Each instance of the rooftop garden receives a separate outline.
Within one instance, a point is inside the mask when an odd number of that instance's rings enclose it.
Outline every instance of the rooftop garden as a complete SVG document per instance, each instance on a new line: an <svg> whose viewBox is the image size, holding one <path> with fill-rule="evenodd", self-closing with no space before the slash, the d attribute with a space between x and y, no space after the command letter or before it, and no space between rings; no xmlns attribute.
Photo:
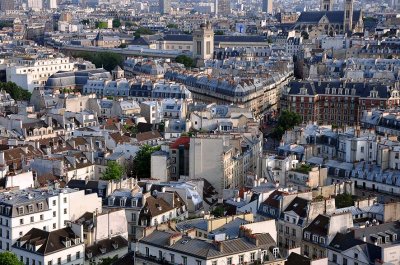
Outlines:
<svg viewBox="0 0 400 265"><path fill-rule="evenodd" d="M308 171L309 173L312 169L312 166L307 164L301 164L301 165L294 169L293 171L304 174L308 174Z"/></svg>

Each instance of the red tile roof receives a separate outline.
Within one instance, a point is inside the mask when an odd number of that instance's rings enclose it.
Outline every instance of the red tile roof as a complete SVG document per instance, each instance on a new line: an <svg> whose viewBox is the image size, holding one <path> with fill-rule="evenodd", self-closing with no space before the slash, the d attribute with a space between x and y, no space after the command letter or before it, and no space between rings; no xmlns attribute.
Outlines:
<svg viewBox="0 0 400 265"><path fill-rule="evenodd" d="M171 143L170 146L171 149L178 149L180 145L181 146L182 145L186 148L184 149L189 149L190 143L190 137L186 136L183 136L175 140L175 142Z"/></svg>

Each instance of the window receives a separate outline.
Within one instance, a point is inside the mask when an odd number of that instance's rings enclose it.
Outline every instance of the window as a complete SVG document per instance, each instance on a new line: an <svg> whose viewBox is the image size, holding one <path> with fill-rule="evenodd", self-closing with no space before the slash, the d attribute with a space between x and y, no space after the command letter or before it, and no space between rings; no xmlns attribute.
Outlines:
<svg viewBox="0 0 400 265"><path fill-rule="evenodd" d="M232 265L232 257L228 257L227 260L227 265Z"/></svg>
<svg viewBox="0 0 400 265"><path fill-rule="evenodd" d="M334 254L332 256L332 262L337 263L337 256L338 255Z"/></svg>
<svg viewBox="0 0 400 265"><path fill-rule="evenodd" d="M239 255L239 264L243 264L244 262L244 255Z"/></svg>
<svg viewBox="0 0 400 265"><path fill-rule="evenodd" d="M217 265L217 261L212 261L212 265Z"/></svg>
<svg viewBox="0 0 400 265"><path fill-rule="evenodd" d="M147 246L145 249L146 253L146 256L149 257L149 248Z"/></svg>
<svg viewBox="0 0 400 265"><path fill-rule="evenodd" d="M61 264L61 260L60 256L57 260L57 264L60 265Z"/></svg>
<svg viewBox="0 0 400 265"><path fill-rule="evenodd" d="M76 252L76 259L80 259L80 252L78 252L80 251Z"/></svg>
<svg viewBox="0 0 400 265"><path fill-rule="evenodd" d="M53 206L56 206L56 200L53 200L52 203Z"/></svg>
<svg viewBox="0 0 400 265"><path fill-rule="evenodd" d="M313 239L314 242L318 242L318 236L317 235L313 235L312 239Z"/></svg>
<svg viewBox="0 0 400 265"><path fill-rule="evenodd" d="M171 263L175 263L175 255L174 254L170 254L170 259Z"/></svg>
<svg viewBox="0 0 400 265"><path fill-rule="evenodd" d="M345 258L343 258L343 265L348 265L347 259Z"/></svg>
<svg viewBox="0 0 400 265"><path fill-rule="evenodd" d="M40 220L44 220L44 215L42 215L44 214L40 215Z"/></svg>
<svg viewBox="0 0 400 265"><path fill-rule="evenodd" d="M53 211L53 217L56 217L56 211Z"/></svg>
<svg viewBox="0 0 400 265"><path fill-rule="evenodd" d="M30 222L33 223L34 221L34 216L31 216L30 218Z"/></svg>
<svg viewBox="0 0 400 265"><path fill-rule="evenodd" d="M250 261L253 262L255 261L255 255L256 253L255 252L251 252L250 255Z"/></svg>
<svg viewBox="0 0 400 265"><path fill-rule="evenodd" d="M67 214L67 208L64 208L64 212L63 210L64 214Z"/></svg>
<svg viewBox="0 0 400 265"><path fill-rule="evenodd" d="M56 223L53 223L53 229L56 229Z"/></svg>
<svg viewBox="0 0 400 265"><path fill-rule="evenodd" d="M68 254L67 257L67 262L71 262L71 254Z"/></svg>
<svg viewBox="0 0 400 265"><path fill-rule="evenodd" d="M159 249L159 260L162 260L163 256L161 249L160 251Z"/></svg>
<svg viewBox="0 0 400 265"><path fill-rule="evenodd" d="M187 257L186 256L182 256L183 265L187 265Z"/></svg>
<svg viewBox="0 0 400 265"><path fill-rule="evenodd" d="M211 52L211 45L210 41L207 41L206 44L206 54L210 54Z"/></svg>
<svg viewBox="0 0 400 265"><path fill-rule="evenodd" d="M20 225L23 225L24 223L24 221L21 217L20 221Z"/></svg>
<svg viewBox="0 0 400 265"><path fill-rule="evenodd" d="M33 212L33 205L28 205L28 212L31 213Z"/></svg>
<svg viewBox="0 0 400 265"><path fill-rule="evenodd" d="M24 211L23 207L18 207L18 214L21 215L25 212Z"/></svg>
<svg viewBox="0 0 400 265"><path fill-rule="evenodd" d="M358 259L358 253L354 253L354 258L357 259Z"/></svg>
<svg viewBox="0 0 400 265"><path fill-rule="evenodd" d="M196 260L196 265L201 265L203 263L199 260Z"/></svg>
<svg viewBox="0 0 400 265"><path fill-rule="evenodd" d="M65 203L67 203L67 198L65 196L63 199L64 204Z"/></svg>
<svg viewBox="0 0 400 265"><path fill-rule="evenodd" d="M196 48L197 52L197 55L201 55L201 41L197 41L197 50Z"/></svg>

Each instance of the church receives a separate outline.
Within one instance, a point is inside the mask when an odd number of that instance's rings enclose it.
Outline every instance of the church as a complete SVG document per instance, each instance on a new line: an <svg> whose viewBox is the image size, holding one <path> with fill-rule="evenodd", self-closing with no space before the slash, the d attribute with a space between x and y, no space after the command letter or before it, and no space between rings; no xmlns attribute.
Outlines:
<svg viewBox="0 0 400 265"><path fill-rule="evenodd" d="M294 29L307 32L311 38L321 35L328 35L332 36L337 34L356 33L363 32L363 18L361 10L353 10L353 0L344 0L344 11L332 11L333 4L333 0L321 0L321 11L302 12L295 25Z"/></svg>
<svg viewBox="0 0 400 265"><path fill-rule="evenodd" d="M194 58L206 60L213 59L214 49L221 48L257 48L261 49L269 46L266 36L250 35L214 35L213 27L209 21L200 25L198 29L194 30L192 34L172 35L166 35L158 40L158 49L163 50L177 50L183 52L191 52Z"/></svg>

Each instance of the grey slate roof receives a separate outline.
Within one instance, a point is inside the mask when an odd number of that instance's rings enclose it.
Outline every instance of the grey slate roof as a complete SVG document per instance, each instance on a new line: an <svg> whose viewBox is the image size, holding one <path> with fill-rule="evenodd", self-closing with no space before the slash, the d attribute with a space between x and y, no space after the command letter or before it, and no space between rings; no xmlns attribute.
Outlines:
<svg viewBox="0 0 400 265"><path fill-rule="evenodd" d="M174 234L170 232L156 230L148 236L142 239L141 238L141 243L170 250L203 259L212 259L225 256L252 250L261 249L259 248L269 249L276 246L275 242L269 234L258 234L257 236L259 240L259 246L257 246L245 238L240 238L222 241L223 247L222 251L219 251L217 247L213 244L205 241L184 236L174 244L169 247L169 238Z"/></svg>
<svg viewBox="0 0 400 265"><path fill-rule="evenodd" d="M247 36L233 36L218 35L214 36L214 41L215 43L224 42L246 42L250 43L259 42L261 43L266 42L266 38L263 36L255 36L251 35ZM176 35L170 34L172 35L165 35L162 39L166 41L180 41L191 42L193 41L193 37L192 35L174 34Z"/></svg>
<svg viewBox="0 0 400 265"><path fill-rule="evenodd" d="M341 24L343 24L344 18L344 11L312 11L308 12L302 12L297 21L297 23L306 23L306 24L319 22L321 18L322 18L325 14L328 19L330 23ZM361 12L360 10L356 10L354 11L353 12L353 21L358 21L360 18Z"/></svg>

